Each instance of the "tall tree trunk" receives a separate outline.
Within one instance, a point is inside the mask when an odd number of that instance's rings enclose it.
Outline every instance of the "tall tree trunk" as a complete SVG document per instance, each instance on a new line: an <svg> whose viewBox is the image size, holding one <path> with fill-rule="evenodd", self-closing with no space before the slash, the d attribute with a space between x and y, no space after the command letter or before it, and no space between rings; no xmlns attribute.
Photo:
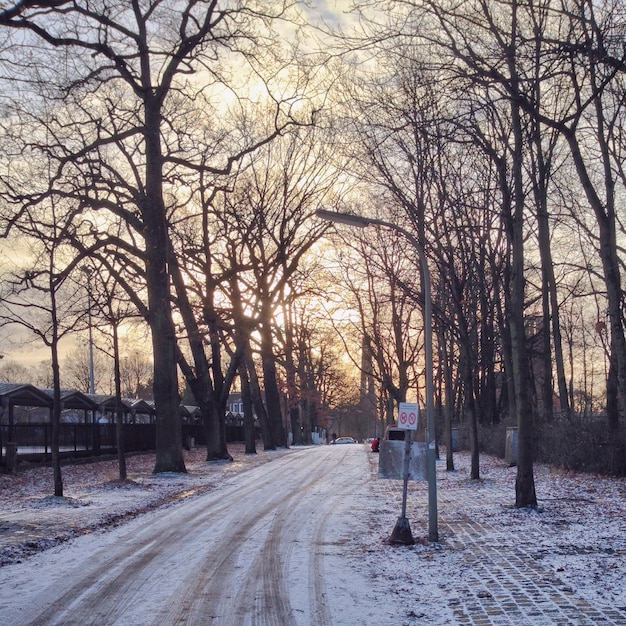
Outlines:
<svg viewBox="0 0 626 626"><path fill-rule="evenodd" d="M276 360L273 351L272 326L269 311L263 311L260 327L261 341L261 357L265 397L265 401L270 429L272 433L272 437L275 444L280 447L284 447L287 443L280 402L280 395L277 381Z"/></svg>
<svg viewBox="0 0 626 626"><path fill-rule="evenodd" d="M298 343L298 363L297 370L300 382L300 422L303 432L303 439L304 443L308 444L312 443L312 438L313 426L316 421L317 393L315 382L316 377L313 369L311 347L307 342L303 336ZM322 378L318 372L318 381Z"/></svg>
<svg viewBox="0 0 626 626"><path fill-rule="evenodd" d="M63 484L60 457L60 434L61 404L60 373L58 347L58 341L56 329L53 329L53 338L51 342L51 354L53 377L53 403L51 415L52 428L51 441L51 458L53 471L54 491L54 495L58 497L64 497ZM53 325L57 326L56 317L56 306L54 303L54 292L51 292L53 300L52 313L55 320Z"/></svg>
<svg viewBox="0 0 626 626"><path fill-rule="evenodd" d="M264 446L264 450L276 450L276 445L270 425L268 417L263 400L261 390L250 347L248 345L246 351L246 364L249 377L250 387L250 396L260 425Z"/></svg>
<svg viewBox="0 0 626 626"><path fill-rule="evenodd" d="M544 156L540 122L534 121L533 140L535 161L533 190L537 209L538 241L541 263L542 278L543 340L543 355L545 376L543 394L544 413L547 420L551 421L553 414L552 399L553 395L552 372L553 362L551 350L554 349L554 364L556 368L557 384L561 412L569 415L569 404L560 323L560 314L554 265L551 252L547 185L550 175L550 168Z"/></svg>
<svg viewBox="0 0 626 626"><path fill-rule="evenodd" d="M606 388L606 407L609 430L612 433L616 433L619 425L619 397L618 390L617 369L616 360L612 352L609 358L609 370L607 375Z"/></svg>
<svg viewBox="0 0 626 626"><path fill-rule="evenodd" d="M153 385L156 414L156 459L154 472L186 472L182 449L182 428L179 412L179 399L177 369L177 345L172 317L167 259L168 253L167 220L163 197L162 181L163 177L160 137L161 119L158 101L148 93L145 98L146 194L140 207L144 224L146 275L149 311L148 321L151 331L154 365L154 378Z"/></svg>
<svg viewBox="0 0 626 626"><path fill-rule="evenodd" d="M626 342L622 309L623 299L616 239L616 223L612 180L606 180L607 192L606 204L603 202L596 191L587 168L574 131L565 132L571 151L578 175L589 202L595 214L598 226L599 246L599 253L602 264L607 296L610 333L611 358L614 358L617 368L617 387L619 395L619 407L622 414L626 413ZM606 177L610 176L610 166L605 163Z"/></svg>
<svg viewBox="0 0 626 626"><path fill-rule="evenodd" d="M203 312L204 320L209 329L209 340L212 357L210 364L205 351L205 334L201 331L192 306L189 300L184 278L176 255L170 246L169 261L169 269L178 299L179 311L184 323L193 360L193 368L189 366L181 350L177 350L177 360L201 413L201 417L205 432L207 461L222 460L233 460L226 447L225 426L226 401L222 401L220 393L227 384L221 370L221 349L216 317L212 303L212 293L208 290ZM209 372L214 372L213 381Z"/></svg>
<svg viewBox="0 0 626 626"><path fill-rule="evenodd" d="M533 464L533 419L529 396L529 379L524 322L524 297L525 287L524 264L524 209L525 203L523 179L523 134L520 108L516 97L511 97L511 118L514 141L512 159L512 173L514 209L504 216L511 245L512 260L511 265L511 308L508 312L510 323L513 371L515 383L515 399L518 435L516 490L516 507L537 506ZM517 14L517 0L514 0L512 6L512 38L507 53L507 57L513 94L519 94L519 80L516 64Z"/></svg>
<svg viewBox="0 0 626 626"><path fill-rule="evenodd" d="M372 424L373 428L371 432L372 436L378 436L377 421L376 392L374 383L373 360L371 341L370 337L365 333L363 333L361 347L360 389L359 390L359 408L368 425Z"/></svg>
<svg viewBox="0 0 626 626"><path fill-rule="evenodd" d="M550 312L548 286L544 272L542 270L542 318L541 327L539 331L541 335L540 339L541 385L541 417L544 422L552 422L554 417L553 404L553 397L554 393L552 379L552 356L550 330Z"/></svg>
<svg viewBox="0 0 626 626"><path fill-rule="evenodd" d="M479 391L481 419L489 424L497 423L497 411L495 365L495 344L494 340L495 330L493 326L494 322L494 313L488 297L488 289L485 271L486 264L485 259L481 257L480 266L480 283L479 304L481 313L479 322L480 330L481 377Z"/></svg>
<svg viewBox="0 0 626 626"><path fill-rule="evenodd" d="M496 301L496 313L502 341L502 353L504 365L504 373L505 377L503 393L506 400L506 412L510 419L516 417L515 398L515 378L513 374L513 351L511 341L510 320L504 312L509 311L511 307L510 286L510 269L508 259L505 271L504 284L500 288L500 283L495 273L493 274L494 280L494 289L495 293L502 292L504 295L504 308L499 300Z"/></svg>
<svg viewBox="0 0 626 626"><path fill-rule="evenodd" d="M238 368L241 387L244 421L245 454L256 454L256 431L254 421L254 412L251 394L249 378L247 367L243 358Z"/></svg>
<svg viewBox="0 0 626 626"><path fill-rule="evenodd" d="M116 443L118 464L119 478L122 482L127 479L127 472L124 439L124 430L123 417L124 413L122 403L121 390L120 360L118 326L117 321L112 323L113 333L114 372L115 395L116 401Z"/></svg>
<svg viewBox="0 0 626 626"><path fill-rule="evenodd" d="M460 366L462 374L463 387L463 411L465 418L469 420L471 466L470 471L470 479L475 480L480 479L480 465L479 444L477 418L474 397L472 364L471 357L471 351L466 341L462 341L461 346L461 361Z"/></svg>
<svg viewBox="0 0 626 626"><path fill-rule="evenodd" d="M302 426L300 412L300 404L298 400L296 377L296 366L294 360L294 351L293 320L289 303L283 303L283 314L285 322L284 334L285 338L284 346L285 348L285 370L287 390L287 404L293 444L300 445L304 443Z"/></svg>
<svg viewBox="0 0 626 626"><path fill-rule="evenodd" d="M452 434L452 420L454 412L454 396L452 378L452 365L450 361L449 351L447 347L446 339L442 323L438 327L439 340L438 341L441 358L440 361L443 372L443 379L445 399L445 432L446 454L446 471L455 471L454 462L454 445Z"/></svg>

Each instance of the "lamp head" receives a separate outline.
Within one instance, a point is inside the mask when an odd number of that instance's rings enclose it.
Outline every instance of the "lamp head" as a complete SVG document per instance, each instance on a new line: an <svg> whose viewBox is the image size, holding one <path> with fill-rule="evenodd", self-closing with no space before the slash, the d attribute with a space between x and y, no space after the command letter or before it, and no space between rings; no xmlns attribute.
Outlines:
<svg viewBox="0 0 626 626"><path fill-rule="evenodd" d="M362 228L366 227L371 224L369 219L359 215L330 211L322 209L316 210L316 215L321 218L331 222L341 224Z"/></svg>

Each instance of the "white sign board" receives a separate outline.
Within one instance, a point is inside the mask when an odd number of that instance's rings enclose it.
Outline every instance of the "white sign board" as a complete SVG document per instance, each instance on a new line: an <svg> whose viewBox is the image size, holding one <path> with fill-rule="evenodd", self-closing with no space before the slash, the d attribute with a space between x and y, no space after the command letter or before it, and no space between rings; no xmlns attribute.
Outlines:
<svg viewBox="0 0 626 626"><path fill-rule="evenodd" d="M398 428L406 430L417 430L418 418L418 407L417 403L400 403L399 408L397 424Z"/></svg>

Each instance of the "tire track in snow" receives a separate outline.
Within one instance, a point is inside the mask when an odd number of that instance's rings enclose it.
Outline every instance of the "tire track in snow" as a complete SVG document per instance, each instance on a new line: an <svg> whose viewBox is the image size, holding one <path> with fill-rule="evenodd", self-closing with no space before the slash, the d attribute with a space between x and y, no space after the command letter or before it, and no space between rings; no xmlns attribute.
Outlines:
<svg viewBox="0 0 626 626"><path fill-rule="evenodd" d="M110 531L79 539L42 555L40 561L58 579L42 589L29 591L28 600L12 603L7 623L36 624L143 626L162 624L183 624L273 626L332 625L324 580L324 546L330 545L326 533L328 519L340 497L367 478L361 463L345 462L348 456L362 453L350 447L307 448L234 477L214 491L198 495L148 513ZM81 545L96 546L89 555Z"/></svg>

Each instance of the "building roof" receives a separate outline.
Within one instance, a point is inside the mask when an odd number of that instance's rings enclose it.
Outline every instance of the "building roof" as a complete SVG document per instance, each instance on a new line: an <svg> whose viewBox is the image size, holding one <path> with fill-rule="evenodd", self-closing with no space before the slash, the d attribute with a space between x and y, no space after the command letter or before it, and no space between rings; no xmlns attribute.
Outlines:
<svg viewBox="0 0 626 626"><path fill-rule="evenodd" d="M4 407L11 405L16 406L47 407L52 407L52 398L43 391L29 384L11 383L2 382L0 385L0 401Z"/></svg>
<svg viewBox="0 0 626 626"><path fill-rule="evenodd" d="M61 389L61 399L63 403L63 408L70 409L95 410L96 406L93 401L88 395L74 389ZM52 399L54 393L54 389L40 389Z"/></svg>

